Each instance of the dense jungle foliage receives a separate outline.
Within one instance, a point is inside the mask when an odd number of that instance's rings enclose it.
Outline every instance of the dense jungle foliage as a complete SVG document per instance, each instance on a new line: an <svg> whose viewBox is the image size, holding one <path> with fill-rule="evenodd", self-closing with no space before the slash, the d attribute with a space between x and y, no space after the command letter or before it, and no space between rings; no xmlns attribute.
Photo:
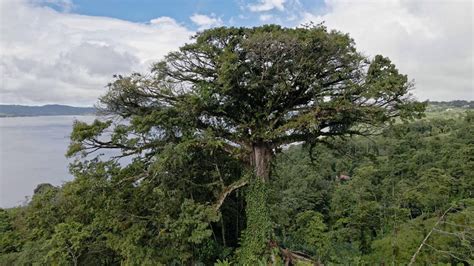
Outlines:
<svg viewBox="0 0 474 266"><path fill-rule="evenodd" d="M398 124L371 138L360 137L337 144L337 150L321 146L312 161L306 148L298 144L288 148L278 155L274 167L275 176L267 190L270 206L268 226L274 227L275 241L283 248L300 254L302 263L306 258L326 264L407 264L428 233L433 231L415 260L431 264L472 264L474 252L474 112L458 111L456 118L442 118L450 112L438 112L436 118ZM45 184L39 185L29 203L25 206L0 211L0 265L62 264L89 265L155 265L159 263L189 263L211 265L217 261L235 262L240 233L245 226L244 199L250 190L242 190L231 196L220 216L184 196L191 192L196 200L210 192L209 188L191 184L183 179L170 179L167 184L158 185L151 180L136 181L130 178L142 165L133 163L122 169L114 163L94 161L77 164L72 168L76 178L62 187L55 187ZM206 160L213 157L196 154L194 159L177 153L174 165L186 164L193 160Z"/></svg>
<svg viewBox="0 0 474 266"><path fill-rule="evenodd" d="M291 29L273 25L251 28L216 28L198 33L193 40L154 65L150 74L117 75L98 104L104 116L90 124L75 121L67 156L77 158L69 168L75 179L58 188L45 183L38 186L30 202L25 206L1 211L0 216L0 260L3 264L142 265L172 264L179 265L249 265L344 264L473 263L473 113L465 111L469 106L455 107L464 111L446 116L430 113L422 119L427 104L417 102L409 95L414 84L381 54L369 59L356 50L354 41L346 34L336 31L328 31L324 25L312 25ZM119 150L119 155L109 158L96 154L107 149ZM120 165L120 158L132 158Z"/></svg>

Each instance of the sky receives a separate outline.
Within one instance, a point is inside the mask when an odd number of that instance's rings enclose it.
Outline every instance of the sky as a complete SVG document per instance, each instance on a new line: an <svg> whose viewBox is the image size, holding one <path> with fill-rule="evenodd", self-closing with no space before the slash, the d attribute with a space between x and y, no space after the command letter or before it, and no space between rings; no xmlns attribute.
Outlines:
<svg viewBox="0 0 474 266"><path fill-rule="evenodd" d="M134 72L146 73L152 64L190 40L191 36L199 31L218 26L256 26L266 24L278 24L288 27L296 27L309 22L319 23L324 22L327 27L347 33L355 40L358 50L371 59L378 54L388 56L402 72L415 82L415 88L412 92L418 100L434 100L443 101L459 99L474 100L473 39L473 0L361 0L172 0L0 0L0 103L36 105L54 103L82 106L93 105L106 90L105 86L115 73L124 75Z"/></svg>

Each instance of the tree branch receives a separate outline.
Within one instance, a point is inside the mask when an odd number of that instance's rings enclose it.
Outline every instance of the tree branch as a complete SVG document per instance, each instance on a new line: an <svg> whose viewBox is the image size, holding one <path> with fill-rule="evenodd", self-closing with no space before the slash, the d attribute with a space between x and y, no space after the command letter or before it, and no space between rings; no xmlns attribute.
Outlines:
<svg viewBox="0 0 474 266"><path fill-rule="evenodd" d="M454 206L452 206L448 208L437 221L434 225L430 231L423 240L422 242L412 257L409 264L407 265L409 266L413 265L413 264L415 261L417 256L421 250L424 245L428 245L426 243L430 236L441 221L445 216L453 207Z"/></svg>
<svg viewBox="0 0 474 266"><path fill-rule="evenodd" d="M241 179L224 188L223 192L220 195L218 199L214 205L214 209L217 211L219 210L225 200L227 196L235 190L240 188L248 184L248 180L245 177Z"/></svg>
<svg viewBox="0 0 474 266"><path fill-rule="evenodd" d="M434 247L428 244L424 244L428 247L434 250L434 251L449 255L450 256L460 261L467 262L469 262L465 259L463 259L457 256L456 256L451 252L437 249Z"/></svg>

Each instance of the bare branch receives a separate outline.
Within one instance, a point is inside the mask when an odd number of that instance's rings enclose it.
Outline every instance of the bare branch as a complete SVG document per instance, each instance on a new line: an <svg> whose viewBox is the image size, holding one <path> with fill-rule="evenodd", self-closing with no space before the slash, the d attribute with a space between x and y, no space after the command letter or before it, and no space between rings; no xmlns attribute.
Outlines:
<svg viewBox="0 0 474 266"><path fill-rule="evenodd" d="M451 252L437 249L434 247L428 244L424 244L428 247L432 249L437 252L441 253L446 254L460 261L467 262L469 262L465 259L463 259L455 255Z"/></svg>
<svg viewBox="0 0 474 266"><path fill-rule="evenodd" d="M437 221L434 225L430 231L423 240L422 242L412 257L409 264L407 265L409 266L413 265L413 264L415 261L417 256L421 250L424 245L427 245L427 241L435 229L448 212L454 207L452 206L448 208Z"/></svg>
<svg viewBox="0 0 474 266"><path fill-rule="evenodd" d="M214 209L217 211L219 210L225 200L227 196L235 190L240 188L248 184L248 180L245 177L241 179L224 188L217 201L214 205Z"/></svg>

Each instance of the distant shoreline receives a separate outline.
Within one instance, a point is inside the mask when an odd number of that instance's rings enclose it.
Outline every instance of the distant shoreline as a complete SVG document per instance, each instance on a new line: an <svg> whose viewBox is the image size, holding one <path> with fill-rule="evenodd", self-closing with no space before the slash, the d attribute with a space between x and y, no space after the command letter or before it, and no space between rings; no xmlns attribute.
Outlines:
<svg viewBox="0 0 474 266"><path fill-rule="evenodd" d="M0 117L24 117L47 116L75 115L94 115L97 113L97 109L93 107L77 107L65 105L52 104L48 105L38 106L14 105L6 105L0 104Z"/></svg>
<svg viewBox="0 0 474 266"><path fill-rule="evenodd" d="M46 117L65 116L98 116L98 114L94 113L86 113L84 114L61 114L43 115L10 115L4 116L6 115L0 115L0 118L17 118L42 117Z"/></svg>

